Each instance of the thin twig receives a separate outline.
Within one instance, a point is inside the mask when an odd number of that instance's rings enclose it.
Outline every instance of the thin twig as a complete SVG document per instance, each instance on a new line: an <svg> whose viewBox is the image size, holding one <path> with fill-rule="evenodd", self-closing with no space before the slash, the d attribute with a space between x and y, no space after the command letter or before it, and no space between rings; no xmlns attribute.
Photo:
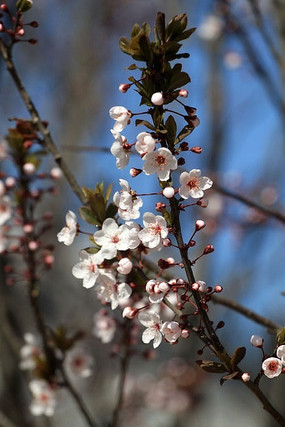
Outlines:
<svg viewBox="0 0 285 427"><path fill-rule="evenodd" d="M12 78L19 93L26 106L26 107L32 118L33 122L37 127L43 138L45 146L52 155L55 161L62 171L72 190L84 205L87 201L80 187L65 161L62 157L53 139L49 130L42 120L34 104L26 90L20 78L12 59L12 54L1 38L0 39L0 53L5 63L7 69Z"/></svg>

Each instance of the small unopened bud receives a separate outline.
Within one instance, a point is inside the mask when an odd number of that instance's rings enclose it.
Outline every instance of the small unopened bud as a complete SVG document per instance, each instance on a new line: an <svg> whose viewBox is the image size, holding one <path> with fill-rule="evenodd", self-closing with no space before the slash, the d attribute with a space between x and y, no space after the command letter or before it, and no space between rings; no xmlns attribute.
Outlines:
<svg viewBox="0 0 285 427"><path fill-rule="evenodd" d="M139 175L141 172L142 174L142 170L140 169L135 168L131 168L129 172L131 177L135 177Z"/></svg>
<svg viewBox="0 0 285 427"><path fill-rule="evenodd" d="M166 238L162 240L162 245L165 247L170 247L172 244L170 239L168 238Z"/></svg>
<svg viewBox="0 0 285 427"><path fill-rule="evenodd" d="M216 327L216 329L220 329L224 327L225 326L225 322L223 321L219 321Z"/></svg>
<svg viewBox="0 0 285 427"><path fill-rule="evenodd" d="M34 28L37 28L39 25L38 21L32 21L29 25Z"/></svg>
<svg viewBox="0 0 285 427"><path fill-rule="evenodd" d="M28 43L33 44L37 44L38 41L35 39L30 39L29 38Z"/></svg>
<svg viewBox="0 0 285 427"><path fill-rule="evenodd" d="M198 291L200 286L199 283L195 283L197 282L193 283L191 287L192 287L192 290L197 291Z"/></svg>
<svg viewBox="0 0 285 427"><path fill-rule="evenodd" d="M138 311L138 310L133 308L129 306L127 307L125 307L122 314L122 317L132 319L135 317Z"/></svg>
<svg viewBox="0 0 285 427"><path fill-rule="evenodd" d="M123 258L119 261L118 265L117 270L120 274L129 274L132 269L133 265L131 261L127 258Z"/></svg>
<svg viewBox="0 0 285 427"><path fill-rule="evenodd" d="M15 184L16 186L16 181L14 177L7 177L6 181L5 179L5 184L8 189L14 188Z"/></svg>
<svg viewBox="0 0 285 427"><path fill-rule="evenodd" d="M170 288L170 287L167 282L160 282L158 286L160 291L164 293L167 292Z"/></svg>
<svg viewBox="0 0 285 427"><path fill-rule="evenodd" d="M54 261L54 256L51 254L47 255L44 258L44 262L46 266L51 267L53 265Z"/></svg>
<svg viewBox="0 0 285 427"><path fill-rule="evenodd" d="M185 159L182 157L178 159L177 163L180 167L181 166L185 164Z"/></svg>
<svg viewBox="0 0 285 427"><path fill-rule="evenodd" d="M22 28L20 28L17 32L18 35L20 36L24 36L25 32L26 31Z"/></svg>
<svg viewBox="0 0 285 427"><path fill-rule="evenodd" d="M162 190L164 191L162 192L165 197L169 199L173 197L175 193L175 189L172 187L166 187Z"/></svg>
<svg viewBox="0 0 285 427"><path fill-rule="evenodd" d="M198 127L200 123L200 119L196 116L193 116L192 121L192 123L194 127Z"/></svg>
<svg viewBox="0 0 285 427"><path fill-rule="evenodd" d="M119 87L119 91L122 93L126 93L131 86L130 84L120 84Z"/></svg>
<svg viewBox="0 0 285 427"><path fill-rule="evenodd" d="M198 281L199 289L198 287L199 292L204 292L206 287L206 283L203 281Z"/></svg>
<svg viewBox="0 0 285 427"><path fill-rule="evenodd" d="M168 257L166 260L168 263L173 265L174 263L175 265L175 259L171 257Z"/></svg>
<svg viewBox="0 0 285 427"><path fill-rule="evenodd" d="M192 239L191 239L188 244L189 247L194 247L196 245L196 241Z"/></svg>
<svg viewBox="0 0 285 427"><path fill-rule="evenodd" d="M157 92L155 93L151 96L151 100L152 104L157 105L158 105L158 106L163 104L164 103L164 99L162 94L161 92Z"/></svg>
<svg viewBox="0 0 285 427"><path fill-rule="evenodd" d="M206 208L208 205L208 200L206 199L201 199L199 200L198 200L196 204L201 207L204 208Z"/></svg>
<svg viewBox="0 0 285 427"><path fill-rule="evenodd" d="M28 248L32 251L36 251L39 247L39 246L38 242L34 241L30 241L28 244Z"/></svg>
<svg viewBox="0 0 285 427"><path fill-rule="evenodd" d="M23 170L25 174L30 175L34 173L36 169L34 164L29 162L23 165Z"/></svg>
<svg viewBox="0 0 285 427"><path fill-rule="evenodd" d="M0 32L6 31L5 30L5 29L4 25L0 22Z"/></svg>
<svg viewBox="0 0 285 427"><path fill-rule="evenodd" d="M155 206L156 211L161 212L162 212L162 210L167 206L163 203L159 202L157 202Z"/></svg>
<svg viewBox="0 0 285 427"><path fill-rule="evenodd" d="M250 343L255 347L260 347L258 348L262 347L264 340L263 338L258 335L252 335L250 339Z"/></svg>
<svg viewBox="0 0 285 427"><path fill-rule="evenodd" d="M251 378L249 373L243 373L241 377L243 381L243 382L247 382L250 381L250 377Z"/></svg>
<svg viewBox="0 0 285 427"><path fill-rule="evenodd" d="M169 263L165 260L163 259L159 259L157 263L159 267L159 268L164 269L166 269L170 267Z"/></svg>
<svg viewBox="0 0 285 427"><path fill-rule="evenodd" d="M9 13L9 10L6 4L1 4L1 6L0 7L3 12L8 13Z"/></svg>
<svg viewBox="0 0 285 427"><path fill-rule="evenodd" d="M51 169L50 174L51 178L55 179L59 179L61 178L63 174L61 169L57 167L55 167Z"/></svg>
<svg viewBox="0 0 285 427"><path fill-rule="evenodd" d="M27 234L31 233L34 229L33 225L31 224L24 224L23 227L23 231Z"/></svg>
<svg viewBox="0 0 285 427"><path fill-rule="evenodd" d="M209 244L209 245L206 246L203 253L204 255L207 254L208 254L214 251L214 246Z"/></svg>
<svg viewBox="0 0 285 427"><path fill-rule="evenodd" d="M202 153L202 148L198 146L197 146L190 148L190 151L194 153L198 154Z"/></svg>
<svg viewBox="0 0 285 427"><path fill-rule="evenodd" d="M206 225L204 221L202 220L197 220L195 223L195 231L199 231L206 227Z"/></svg>
<svg viewBox="0 0 285 427"><path fill-rule="evenodd" d="M34 142L30 140L26 140L23 145L24 145L24 147L27 151L31 146L32 148L33 143Z"/></svg>
<svg viewBox="0 0 285 427"><path fill-rule="evenodd" d="M185 89L180 89L179 92L179 96L182 97L187 98L188 96L188 91Z"/></svg>
<svg viewBox="0 0 285 427"><path fill-rule="evenodd" d="M219 285L216 285L214 289L216 293L221 293L223 291L223 287Z"/></svg>
<svg viewBox="0 0 285 427"><path fill-rule="evenodd" d="M188 143L184 141L184 142L181 143L180 146L181 151L188 151L189 149L189 145Z"/></svg>
<svg viewBox="0 0 285 427"><path fill-rule="evenodd" d="M181 337L186 339L187 338L190 336L190 332L186 329L183 329L181 332Z"/></svg>

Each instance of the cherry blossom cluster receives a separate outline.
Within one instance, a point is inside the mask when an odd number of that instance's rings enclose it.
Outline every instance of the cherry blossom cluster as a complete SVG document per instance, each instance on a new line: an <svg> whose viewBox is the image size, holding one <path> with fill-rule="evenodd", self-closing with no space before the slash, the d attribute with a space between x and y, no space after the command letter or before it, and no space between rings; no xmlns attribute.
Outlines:
<svg viewBox="0 0 285 427"><path fill-rule="evenodd" d="M20 350L20 355L21 359L19 365L20 369L31 372L32 377L29 386L33 399L30 406L31 413L35 416L43 415L50 416L54 414L55 408L60 396L61 383L60 378L45 376L47 366L44 352L35 336L31 333L26 333L24 336L25 343ZM65 354L58 351L58 358L60 358L65 370L73 377L86 378L93 374L94 362L93 358L81 347L77 346Z"/></svg>
<svg viewBox="0 0 285 427"><path fill-rule="evenodd" d="M265 376L269 378L273 378L278 376L285 371L285 345L279 345L276 350L276 357L266 357L264 353L263 347L264 339L258 335L252 335L250 341L253 346L261 349L263 354L262 370Z"/></svg>

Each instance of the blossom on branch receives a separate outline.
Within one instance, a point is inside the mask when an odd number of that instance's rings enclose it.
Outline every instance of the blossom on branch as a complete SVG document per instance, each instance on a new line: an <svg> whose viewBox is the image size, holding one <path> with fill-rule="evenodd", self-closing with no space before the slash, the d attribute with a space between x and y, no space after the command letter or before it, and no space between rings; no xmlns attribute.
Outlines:
<svg viewBox="0 0 285 427"><path fill-rule="evenodd" d="M36 368L36 359L43 354L42 353L42 352L37 342L37 341L32 333L26 333L24 336L25 344L21 347L20 352L20 354L21 360L19 364L19 368L23 370L32 370Z"/></svg>
<svg viewBox="0 0 285 427"><path fill-rule="evenodd" d="M6 195L0 198L0 226L7 222L11 217L12 215L12 207L11 198L7 195Z"/></svg>
<svg viewBox="0 0 285 427"><path fill-rule="evenodd" d="M152 152L146 154L143 158L144 161L143 170L147 176L156 173L157 173L159 180L163 181L167 181L170 175L170 171L177 169L177 160L172 154L170 150L166 148L160 148L156 151Z"/></svg>
<svg viewBox="0 0 285 427"><path fill-rule="evenodd" d="M102 229L94 233L94 239L97 244L101 246L100 254L102 254L105 259L110 259L114 258L117 254L117 250L121 250L124 251L130 249L129 242L129 231L126 225L119 226L113 218L107 218L102 225Z"/></svg>
<svg viewBox="0 0 285 427"><path fill-rule="evenodd" d="M62 228L62 229L57 235L58 241L63 243L68 246L72 244L76 235L77 231L77 219L75 213L70 210L69 210L67 214L66 215L66 226Z"/></svg>
<svg viewBox="0 0 285 427"><path fill-rule="evenodd" d="M56 401L55 397L56 393L54 389L48 382L42 379L36 379L29 382L29 387L32 393L34 399L31 404L30 407L31 412L34 416L38 416L42 415L51 416L54 414L54 410L56 405Z"/></svg>
<svg viewBox="0 0 285 427"><path fill-rule="evenodd" d="M130 146L127 141L127 140L124 136L119 133L112 130L110 131L114 134L115 141L112 145L110 150L112 155L116 157L116 166L118 169L122 169L127 166L129 162L130 150Z"/></svg>
<svg viewBox="0 0 285 427"><path fill-rule="evenodd" d="M141 324L147 328L145 330L142 335L142 341L147 344L152 340L153 340L153 347L156 348L159 346L162 340L161 330L162 324L160 317L156 312L148 311L143 311L139 313L138 318Z"/></svg>
<svg viewBox="0 0 285 427"><path fill-rule="evenodd" d="M162 245L162 240L166 238L168 234L168 230L166 220L162 216L158 215L156 216L152 213L146 212L143 217L143 223L145 228L140 231L138 235L144 245L149 248L156 248Z"/></svg>
<svg viewBox="0 0 285 427"><path fill-rule="evenodd" d="M92 375L93 371L94 359L85 351L81 348L76 348L69 352L68 353L64 362L66 366L68 371L74 375L79 377L86 378Z"/></svg>
<svg viewBox="0 0 285 427"><path fill-rule="evenodd" d="M113 130L116 132L120 132L126 127L130 120L131 116L131 112L124 107L122 106L113 106L109 111L110 117L115 120L115 125L114 123Z"/></svg>
<svg viewBox="0 0 285 427"><path fill-rule="evenodd" d="M110 303L113 310L117 308L121 299L128 299L132 292L132 288L128 284L124 283L117 284L116 280L112 274L105 274L101 276L100 281L96 289L98 296L102 303Z"/></svg>
<svg viewBox="0 0 285 427"><path fill-rule="evenodd" d="M161 331L164 336L164 337L168 342L173 343L177 341L181 334L181 329L178 323L174 321L169 321L163 323Z"/></svg>
<svg viewBox="0 0 285 427"><path fill-rule="evenodd" d="M106 270L99 268L99 265L103 262L104 258L102 255L101 250L95 254L90 254L84 250L80 252L80 262L75 265L72 270L73 276L79 279L83 279L83 287L88 288L94 286L99 276L105 272Z"/></svg>
<svg viewBox="0 0 285 427"><path fill-rule="evenodd" d="M115 334L116 328L116 323L114 319L110 316L106 310L102 309L99 312L94 315L94 321L93 334L98 338L104 343L108 343L111 342Z"/></svg>
<svg viewBox="0 0 285 427"><path fill-rule="evenodd" d="M116 192L113 197L113 202L118 208L118 214L122 219L126 220L135 219L139 218L140 214L139 209L143 204L142 198L136 196L134 191L132 191L128 182L123 179L119 180L122 189L120 192Z"/></svg>
<svg viewBox="0 0 285 427"><path fill-rule="evenodd" d="M153 152L155 148L155 141L151 134L147 132L142 132L137 135L137 141L135 145L135 148L139 154L144 155L147 153Z"/></svg>
<svg viewBox="0 0 285 427"><path fill-rule="evenodd" d="M265 359L262 364L262 368L264 372L264 373L268 378L272 378L280 375L282 371L283 366L282 362L279 358L271 357L266 359Z"/></svg>
<svg viewBox="0 0 285 427"><path fill-rule="evenodd" d="M212 187L213 183L211 179L207 177L201 177L201 171L198 169L193 169L189 172L182 172L179 179L182 186L179 189L179 193L182 198L186 199L190 197L195 198L201 198L204 194L204 190L208 189Z"/></svg>

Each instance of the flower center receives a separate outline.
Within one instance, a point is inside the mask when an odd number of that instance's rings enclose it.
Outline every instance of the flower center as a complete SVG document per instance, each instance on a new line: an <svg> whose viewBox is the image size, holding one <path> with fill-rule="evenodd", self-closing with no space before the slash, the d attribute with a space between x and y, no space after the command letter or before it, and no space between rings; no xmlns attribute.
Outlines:
<svg viewBox="0 0 285 427"><path fill-rule="evenodd" d="M148 232L153 235L160 234L161 232L161 226L158 224L150 224L148 227Z"/></svg>
<svg viewBox="0 0 285 427"><path fill-rule="evenodd" d="M268 366L268 369L271 371L275 371L278 367L278 362L270 362Z"/></svg>
<svg viewBox="0 0 285 427"><path fill-rule="evenodd" d="M190 190L193 189L194 189L199 187L199 182L197 177L193 177L187 182L187 186L188 186Z"/></svg>
<svg viewBox="0 0 285 427"><path fill-rule="evenodd" d="M114 235L113 237L112 235L111 241L112 243L117 244L120 240L118 236L119 235Z"/></svg>
<svg viewBox="0 0 285 427"><path fill-rule="evenodd" d="M155 162L157 166L161 166L164 165L162 166L166 165L166 159L163 155L159 155L155 158Z"/></svg>

